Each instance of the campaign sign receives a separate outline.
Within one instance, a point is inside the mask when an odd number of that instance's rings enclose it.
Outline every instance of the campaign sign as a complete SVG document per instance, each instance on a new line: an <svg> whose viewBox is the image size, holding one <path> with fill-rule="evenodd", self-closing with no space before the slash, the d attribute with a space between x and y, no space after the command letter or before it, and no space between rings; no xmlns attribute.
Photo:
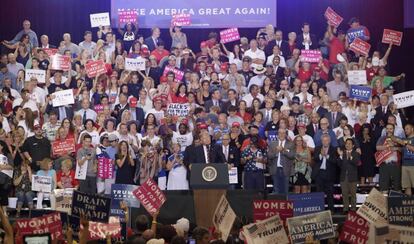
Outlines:
<svg viewBox="0 0 414 244"><path fill-rule="evenodd" d="M370 44L366 42L359 38L357 38L350 44L349 49L351 50L357 54L362 54L360 55L368 56L371 46Z"/></svg>
<svg viewBox="0 0 414 244"><path fill-rule="evenodd" d="M145 183L140 186L140 187L133 191L134 196L135 196L148 212L148 213L153 214L157 212L165 202L166 198L164 194L158 186L152 179L148 179Z"/></svg>
<svg viewBox="0 0 414 244"><path fill-rule="evenodd" d="M347 73L348 79L348 83L351 85L366 85L367 83L367 75L365 70L349 70Z"/></svg>
<svg viewBox="0 0 414 244"><path fill-rule="evenodd" d="M300 58L301 62L318 63L319 63L322 57L321 52L322 51L316 50L301 50L301 53Z"/></svg>
<svg viewBox="0 0 414 244"><path fill-rule="evenodd" d="M26 69L25 72L25 81L30 81L32 77L36 78L36 80L40 83L45 83L46 73L46 71L44 70Z"/></svg>
<svg viewBox="0 0 414 244"><path fill-rule="evenodd" d="M348 43L352 43L353 42L358 38L364 40L366 40L368 38L365 33L365 28L363 27L358 27L360 28L356 28L348 30L347 35Z"/></svg>
<svg viewBox="0 0 414 244"><path fill-rule="evenodd" d="M407 107L414 106L414 90L410 91L409 91L396 94L393 95L393 100L395 104L396 104L398 109Z"/></svg>
<svg viewBox="0 0 414 244"><path fill-rule="evenodd" d="M137 107L138 99L134 97L131 97L129 100L129 104L130 108L135 108Z"/></svg>
<svg viewBox="0 0 414 244"><path fill-rule="evenodd" d="M172 25L175 26L187 26L191 25L191 16L190 14L186 14L182 13L184 14L179 14L173 15L172 20Z"/></svg>
<svg viewBox="0 0 414 244"><path fill-rule="evenodd" d="M186 117L188 114L190 109L189 104L171 103L168 106L167 110L167 114L174 116L182 117Z"/></svg>
<svg viewBox="0 0 414 244"><path fill-rule="evenodd" d="M92 28L96 27L105 26L110 26L110 20L109 13L107 12L103 13L90 14L90 20L91 26Z"/></svg>
<svg viewBox="0 0 414 244"><path fill-rule="evenodd" d="M272 216L279 214L280 218L284 221L288 218L293 217L294 206L292 201L282 200L254 200L253 203L253 217L254 221L263 220Z"/></svg>
<svg viewBox="0 0 414 244"><path fill-rule="evenodd" d="M114 167L113 162L111 159L104 157L99 157L98 160L98 170L97 174L98 178L105 179L112 179L114 174Z"/></svg>
<svg viewBox="0 0 414 244"><path fill-rule="evenodd" d="M86 216L84 217L91 221L102 222L107 223L109 219L109 216L111 204L111 199L107 197L102 196L95 194L91 194L85 193L78 191L74 191L73 195L72 204L72 216L81 217L81 215Z"/></svg>
<svg viewBox="0 0 414 244"><path fill-rule="evenodd" d="M339 240L345 242L345 243L356 244L365 244L368 242L369 226L369 222L368 222L363 218L359 216L356 212L352 211L348 212L347 218L342 228L342 231L340 235Z"/></svg>
<svg viewBox="0 0 414 244"><path fill-rule="evenodd" d="M61 90L56 92L52 94L52 103L53 107L65 106L66 105L74 104L74 100L73 91L72 89L69 89L65 90Z"/></svg>
<svg viewBox="0 0 414 244"><path fill-rule="evenodd" d="M53 192L53 197L51 197L51 200L54 199L51 203L51 208L57 211L61 212L65 212L70 214L73 194L74 188L67 188L65 189L55 189Z"/></svg>
<svg viewBox="0 0 414 244"><path fill-rule="evenodd" d="M358 210L357 213L359 215L369 222L371 223L380 224L386 224L387 222L387 200L385 196L375 188L372 188L372 189L369 194L365 201Z"/></svg>
<svg viewBox="0 0 414 244"><path fill-rule="evenodd" d="M133 192L135 190L139 187L135 185L119 184L112 184L111 189L111 197L113 202L112 206L116 202L124 201L127 203L128 207L138 208L140 207L140 203L134 195Z"/></svg>
<svg viewBox="0 0 414 244"><path fill-rule="evenodd" d="M315 213L300 216L289 218L287 220L288 229L290 234L291 240L293 244L300 243L305 243L306 237L311 236L316 240L322 240L331 238L335 236L335 230L332 219L331 212L329 210L321 212Z"/></svg>
<svg viewBox="0 0 414 244"><path fill-rule="evenodd" d="M94 106L94 110L98 115L101 111L102 113L104 109L104 106L100 104L98 104Z"/></svg>
<svg viewBox="0 0 414 244"><path fill-rule="evenodd" d="M215 228L221 231L222 235L222 240L226 242L232 228L234 222L236 218L236 215L234 211L231 207L228 201L225 196L226 195L222 195L220 200L214 212L213 219L212 221Z"/></svg>
<svg viewBox="0 0 414 244"><path fill-rule="evenodd" d="M329 25L331 25L335 27L338 27L340 25L343 20L343 18L339 15L330 7L329 6L326 10L324 15L325 17L328 21Z"/></svg>
<svg viewBox="0 0 414 244"><path fill-rule="evenodd" d="M70 70L71 66L70 61L70 56L56 54L51 57L51 69L54 70L61 70L66 71Z"/></svg>
<svg viewBox="0 0 414 244"><path fill-rule="evenodd" d="M18 238L24 237L26 235L39 234L50 233L53 240L61 240L64 238L62 232L62 226L61 215L57 211L53 213L29 219L17 219L15 223L16 233L20 233L19 234Z"/></svg>
<svg viewBox="0 0 414 244"><path fill-rule="evenodd" d="M42 192L49 193L52 191L52 177L48 176L32 175L32 191Z"/></svg>
<svg viewBox="0 0 414 244"><path fill-rule="evenodd" d="M297 216L312 213L319 212L325 210L325 196L323 192L316 192L312 193L294 194L289 194L287 199L293 202L294 210L294 216Z"/></svg>
<svg viewBox="0 0 414 244"><path fill-rule="evenodd" d="M175 79L180 80L180 82L183 78L184 74L184 72L174 67L166 66L163 73L163 76L168 76L166 75L170 72L173 72L175 75Z"/></svg>
<svg viewBox="0 0 414 244"><path fill-rule="evenodd" d="M130 23L137 23L138 17L138 13L136 10L126 9L118 9L118 13L119 23L123 24Z"/></svg>
<svg viewBox="0 0 414 244"><path fill-rule="evenodd" d="M388 197L388 222L389 224L406 226L413 226L414 222L414 196L396 196L392 197Z"/></svg>
<svg viewBox="0 0 414 244"><path fill-rule="evenodd" d="M121 237L121 230L120 219L117 217L111 216L108 223L104 223L96 222L91 221L89 224L89 233L88 231L89 236L89 240L91 240L106 239L106 236L110 234L111 238L116 238Z"/></svg>
<svg viewBox="0 0 414 244"><path fill-rule="evenodd" d="M372 92L372 88L367 86L365 86L351 85L350 88L350 93L349 91L350 97L351 99L355 99L361 101L368 102L371 96Z"/></svg>
<svg viewBox="0 0 414 244"><path fill-rule="evenodd" d="M58 49L54 48L43 48L42 50L50 57L58 53Z"/></svg>
<svg viewBox="0 0 414 244"><path fill-rule="evenodd" d="M224 44L239 40L240 40L240 35L238 29L239 28L231 28L224 30L220 31L220 42Z"/></svg>
<svg viewBox="0 0 414 244"><path fill-rule="evenodd" d="M276 215L261 221L244 226L243 227L243 234L245 237L245 243L252 244L271 244L275 243L282 244L286 244L290 243L288 238L280 216L277 213Z"/></svg>
<svg viewBox="0 0 414 244"><path fill-rule="evenodd" d="M106 73L107 71L105 64L103 61L104 60L98 60L96 61L90 61L85 65L85 69L89 78L92 78L97 76L98 75Z"/></svg>
<svg viewBox="0 0 414 244"><path fill-rule="evenodd" d="M64 140L56 140L53 142L52 143L52 151L53 155L57 156L61 156L70 154L75 152L75 142L74 138L68 138Z"/></svg>
<svg viewBox="0 0 414 244"><path fill-rule="evenodd" d="M400 46L401 44L402 39L403 35L403 32L401 32L393 30L388 29L384 29L383 34L382 43L386 43L388 44L392 43L394 45Z"/></svg>
<svg viewBox="0 0 414 244"><path fill-rule="evenodd" d="M143 57L140 57L136 58L126 58L125 61L125 70L134 71L138 71L145 70L146 59L142 58Z"/></svg>

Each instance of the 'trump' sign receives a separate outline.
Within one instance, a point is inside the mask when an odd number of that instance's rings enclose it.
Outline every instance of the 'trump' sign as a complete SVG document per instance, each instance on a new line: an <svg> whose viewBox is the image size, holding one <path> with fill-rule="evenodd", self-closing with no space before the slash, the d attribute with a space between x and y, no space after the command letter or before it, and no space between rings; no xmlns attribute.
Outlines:
<svg viewBox="0 0 414 244"><path fill-rule="evenodd" d="M165 202L166 198L164 194L158 186L152 179L149 179L137 189L132 192L135 196L149 213L153 214L158 211Z"/></svg>

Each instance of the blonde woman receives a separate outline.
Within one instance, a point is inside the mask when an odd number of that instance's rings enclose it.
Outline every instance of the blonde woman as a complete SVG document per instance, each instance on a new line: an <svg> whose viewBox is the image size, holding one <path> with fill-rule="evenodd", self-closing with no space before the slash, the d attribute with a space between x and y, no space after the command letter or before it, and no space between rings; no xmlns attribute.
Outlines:
<svg viewBox="0 0 414 244"><path fill-rule="evenodd" d="M56 172L53 168L52 170L53 163L52 165L53 161L49 158L46 158L39 162L40 169L41 170L37 171L36 175L41 176L51 177L52 181L51 186L51 191L53 191L56 187L56 181L57 183L56 176ZM49 197L49 193L38 192L37 195L37 209L42 209L43 207L42 202L45 197Z"/></svg>
<svg viewBox="0 0 414 244"><path fill-rule="evenodd" d="M307 148L302 136L299 135L294 138L295 151L294 170L293 176L294 192L297 193L306 193L310 192L311 177L311 173L312 169L310 165L311 161L311 154L309 149Z"/></svg>

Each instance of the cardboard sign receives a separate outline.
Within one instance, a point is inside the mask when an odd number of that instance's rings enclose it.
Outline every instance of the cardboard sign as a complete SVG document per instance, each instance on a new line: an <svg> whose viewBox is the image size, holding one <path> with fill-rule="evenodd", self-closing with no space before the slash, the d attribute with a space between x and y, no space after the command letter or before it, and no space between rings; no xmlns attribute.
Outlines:
<svg viewBox="0 0 414 244"><path fill-rule="evenodd" d="M367 197L365 201L358 210L357 213L359 215L369 222L375 224L386 224L387 222L387 206L386 208L387 201L386 197L380 192L374 188L370 191L370 192L368 197Z"/></svg>
<svg viewBox="0 0 414 244"><path fill-rule="evenodd" d="M152 179L148 179L145 183L140 186L140 187L133 191L134 196L139 200L140 204L142 204L147 211L148 213L153 214L158 211L165 202L166 198L164 194L158 186Z"/></svg>
<svg viewBox="0 0 414 244"><path fill-rule="evenodd" d="M81 165L77 163L76 164L75 175L75 179L81 180L85 180L86 178L87 171L88 167L88 161L84 161L86 162L82 165Z"/></svg>
<svg viewBox="0 0 414 244"><path fill-rule="evenodd" d="M366 85L367 83L367 74L365 70L350 70L347 72L348 80L349 85Z"/></svg>
<svg viewBox="0 0 414 244"><path fill-rule="evenodd" d="M319 212L325 210L325 194L322 192L316 192L312 193L292 194L288 194L288 200L289 200L293 201L294 211L294 216L297 216L312 213Z"/></svg>
<svg viewBox="0 0 414 244"><path fill-rule="evenodd" d="M283 221L285 222L287 218L293 217L294 206L292 201L282 200L254 200L253 203L253 217L254 221L262 220L278 214Z"/></svg>
<svg viewBox="0 0 414 244"><path fill-rule="evenodd" d="M360 54L364 56L368 56L369 55L369 51L371 47L372 46L368 43L359 38L357 38L350 44L349 49L351 50L357 54Z"/></svg>
<svg viewBox="0 0 414 244"><path fill-rule="evenodd" d="M103 13L90 14L90 20L91 26L92 28L96 27L105 26L110 26L110 20L109 13L107 12Z"/></svg>
<svg viewBox="0 0 414 244"><path fill-rule="evenodd" d="M388 197L388 222L389 224L405 226L414 226L414 196L395 196L393 197Z"/></svg>
<svg viewBox="0 0 414 244"><path fill-rule="evenodd" d="M126 58L125 61L125 70L134 71L140 71L145 70L146 59L142 58L143 57L140 57L136 58Z"/></svg>
<svg viewBox="0 0 414 244"><path fill-rule="evenodd" d="M361 101L368 102L371 96L372 92L372 88L367 86L365 86L351 85L349 95L350 93L350 99L355 99Z"/></svg>
<svg viewBox="0 0 414 244"><path fill-rule="evenodd" d="M169 105L168 103L167 114L174 116L182 117L186 117L188 115L190 108L189 104L174 103L170 103Z"/></svg>
<svg viewBox="0 0 414 244"><path fill-rule="evenodd" d="M56 212L53 213L34 218L28 219L17 219L15 223L16 233L20 235L16 238L23 237L26 235L39 234L50 233L53 240L62 240L64 237L62 231L62 226L61 215Z"/></svg>
<svg viewBox="0 0 414 244"><path fill-rule="evenodd" d="M60 140L56 140L53 142L52 143L52 151L53 155L57 156L61 156L70 154L75 152L75 139L73 138L69 138L62 141Z"/></svg>
<svg viewBox="0 0 414 244"><path fill-rule="evenodd" d="M342 228L342 231L340 235L339 240L347 243L354 244L365 244L368 242L369 226L369 222L368 222L363 218L354 212L350 211L347 216L347 218Z"/></svg>
<svg viewBox="0 0 414 244"><path fill-rule="evenodd" d="M214 226L216 229L221 231L222 235L222 239L225 243L226 242L232 228L234 222L236 218L236 214L235 213L231 207L224 194L223 194L215 210L213 217L213 221Z"/></svg>
<svg viewBox="0 0 414 244"><path fill-rule="evenodd" d="M98 178L105 179L112 179L114 174L114 167L113 162L111 159L103 157L99 157L98 160L98 170L97 174Z"/></svg>
<svg viewBox="0 0 414 244"><path fill-rule="evenodd" d="M32 175L32 191L42 192L49 193L52 191L52 177L48 176Z"/></svg>
<svg viewBox="0 0 414 244"><path fill-rule="evenodd" d="M190 26L191 24L191 14L175 14L177 15L173 15L172 20L172 25L175 26Z"/></svg>
<svg viewBox="0 0 414 244"><path fill-rule="evenodd" d="M54 48L43 48L42 50L50 57L58 53L58 49Z"/></svg>
<svg viewBox="0 0 414 244"><path fill-rule="evenodd" d="M111 199L100 195L84 193L79 191L74 191L73 195L72 204L72 212L71 210L72 215L80 218L82 214L90 221L102 222L107 223L109 219L109 216L111 204Z"/></svg>
<svg viewBox="0 0 414 244"><path fill-rule="evenodd" d="M249 225L243 226L243 234L246 239L246 243L251 244L272 244L277 243L286 244L290 243L288 238L280 216L278 214L266 219Z"/></svg>
<svg viewBox="0 0 414 244"><path fill-rule="evenodd" d="M163 73L163 76L168 76L166 75L170 72L173 72L175 75L175 79L180 80L180 82L183 78L184 74L184 72L174 67L166 66Z"/></svg>
<svg viewBox="0 0 414 244"><path fill-rule="evenodd" d="M60 212L65 212L69 214L71 213L72 203L74 188L67 188L65 189L55 189L53 192L53 201L51 201L52 209L53 209Z"/></svg>
<svg viewBox="0 0 414 244"><path fill-rule="evenodd" d="M238 171L237 167L231 167L233 168L229 169L229 184L238 184Z"/></svg>
<svg viewBox="0 0 414 244"><path fill-rule="evenodd" d="M65 55L56 54L51 57L51 69L54 70L60 70L67 71L71 69L70 57Z"/></svg>
<svg viewBox="0 0 414 244"><path fill-rule="evenodd" d="M386 43L388 44L392 43L394 45L400 46L401 44L402 39L403 35L403 32L401 32L389 29L384 29L383 34L382 43Z"/></svg>
<svg viewBox="0 0 414 244"><path fill-rule="evenodd" d="M119 9L118 12L119 23L123 24L130 23L137 23L138 18L138 14L137 10L133 10L129 9L125 10L123 9Z"/></svg>
<svg viewBox="0 0 414 244"><path fill-rule="evenodd" d="M410 91L409 91L396 94L393 95L393 100L395 104L396 104L398 109L407 107L414 106L414 90Z"/></svg>
<svg viewBox="0 0 414 244"><path fill-rule="evenodd" d="M74 100L73 91L72 89L69 89L65 90L61 90L56 92L52 94L52 103L53 107L65 106L67 105L74 104Z"/></svg>
<svg viewBox="0 0 414 244"><path fill-rule="evenodd" d="M322 57L321 51L317 50L301 50L300 61L303 62L315 63L319 63Z"/></svg>
<svg viewBox="0 0 414 244"><path fill-rule="evenodd" d="M326 10L324 15L327 20L328 20L328 24L333 26L336 27L337 27L342 23L343 19L340 15L339 15L330 7L329 6Z"/></svg>
<svg viewBox="0 0 414 244"><path fill-rule="evenodd" d="M91 240L106 239L106 235L109 235L116 238L121 236L121 230L120 219L117 217L111 216L108 223L104 223L96 222L91 221L89 224L89 229L88 235L89 233L89 240Z"/></svg>
<svg viewBox="0 0 414 244"><path fill-rule="evenodd" d="M30 81L32 77L36 78L36 80L40 83L45 83L46 73L46 71L44 70L26 69L25 72L25 81Z"/></svg>
<svg viewBox="0 0 414 244"><path fill-rule="evenodd" d="M382 151L377 151L375 154L376 166L378 167L394 153L390 150L380 150Z"/></svg>
<svg viewBox="0 0 414 244"><path fill-rule="evenodd" d="M5 155L1 154L0 157L0 165L7 166L5 165L9 165L9 160ZM7 175L11 178L13 178L13 174L14 170L12 169L2 169L4 170L0 170L0 172L1 172Z"/></svg>
<svg viewBox="0 0 414 244"><path fill-rule="evenodd" d="M231 28L224 30L220 31L220 42L224 44L239 40L240 40L240 35L238 29L239 28Z"/></svg>
<svg viewBox="0 0 414 244"><path fill-rule="evenodd" d="M90 61L85 65L85 69L89 78L92 78L97 76L98 75L103 74L107 72L107 69L103 60L99 60L95 61Z"/></svg>
<svg viewBox="0 0 414 244"><path fill-rule="evenodd" d="M304 243L307 236L312 236L314 240L322 240L331 238L335 236L335 230L332 219L330 210L321 212L289 218L287 219L287 223L290 236L293 244L298 243Z"/></svg>
<svg viewBox="0 0 414 244"><path fill-rule="evenodd" d="M414 228L413 227L409 227L393 225L387 225L383 226L379 226L381 227L373 226L372 227L373 231L370 231L370 234L369 239L370 243L387 243L404 244L413 243L414 232Z"/></svg>

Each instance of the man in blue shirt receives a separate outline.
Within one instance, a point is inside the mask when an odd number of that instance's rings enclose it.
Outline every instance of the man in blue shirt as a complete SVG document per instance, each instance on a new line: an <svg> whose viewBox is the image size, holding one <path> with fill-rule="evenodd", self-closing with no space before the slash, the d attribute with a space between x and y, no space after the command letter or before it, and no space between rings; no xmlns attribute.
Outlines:
<svg viewBox="0 0 414 244"><path fill-rule="evenodd" d="M29 36L30 42L30 48L37 48L38 46L38 41L37 34L32 30L31 29L31 24L29 20L24 20L23 23L23 30L22 30L16 34L16 36L10 41L3 41L3 44L6 46L12 46L19 42L24 34L26 34Z"/></svg>
<svg viewBox="0 0 414 244"><path fill-rule="evenodd" d="M329 122L327 118L322 118L320 121L320 127L321 129L317 131L313 138L315 143L316 148L317 147L322 145L321 139L322 135L327 134L330 136L330 140L331 146L336 147L338 146L338 142L337 141L336 136L332 129L329 129Z"/></svg>
<svg viewBox="0 0 414 244"><path fill-rule="evenodd" d="M4 81L7 77L8 78L12 81L12 88L14 83L15 85L16 83L16 78L17 78L13 73L9 72L7 66L5 64L1 63L0 64L0 88L2 89L4 86Z"/></svg>

